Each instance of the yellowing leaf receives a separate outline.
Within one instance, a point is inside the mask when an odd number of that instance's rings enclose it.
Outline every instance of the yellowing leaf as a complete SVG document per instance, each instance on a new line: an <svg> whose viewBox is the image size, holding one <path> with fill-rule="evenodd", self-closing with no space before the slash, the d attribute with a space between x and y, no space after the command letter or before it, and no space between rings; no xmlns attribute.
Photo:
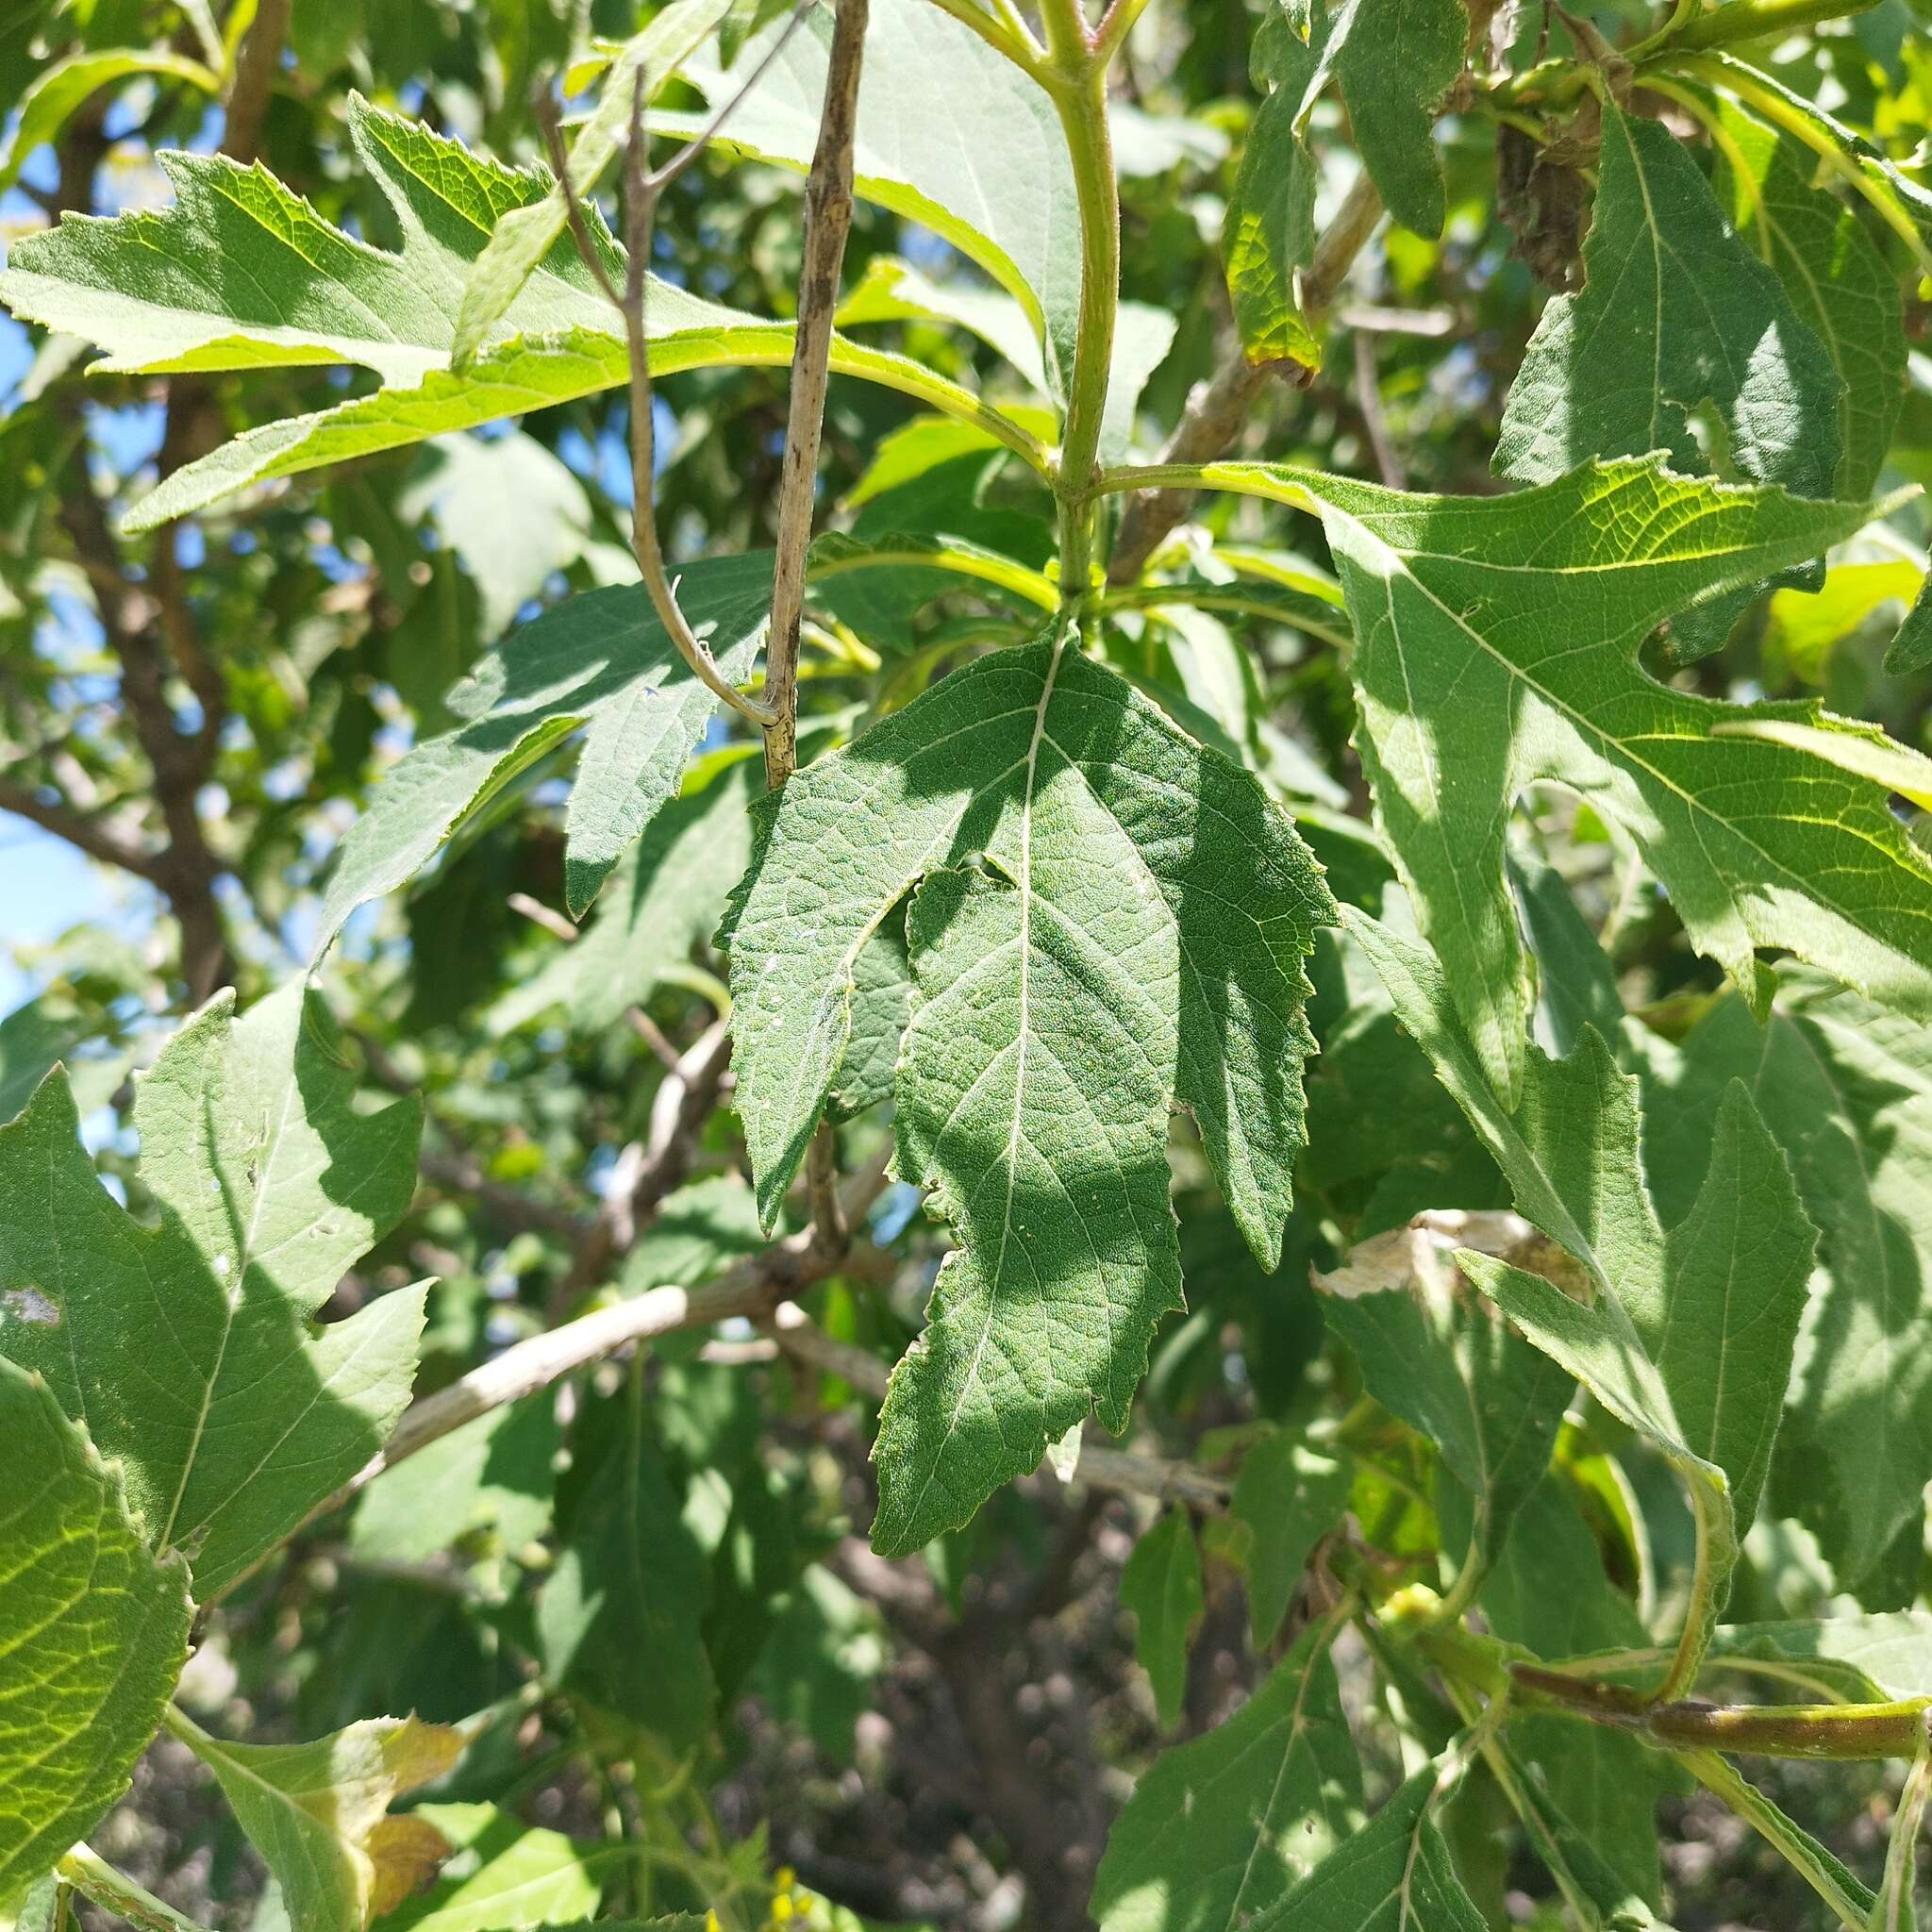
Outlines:
<svg viewBox="0 0 1932 1932"><path fill-rule="evenodd" d="M211 1769L243 1829L279 1883L292 1932L362 1932L372 1916L393 1908L431 1875L451 1846L427 1820L412 1815L388 1816L391 1799L449 1771L463 1748L458 1732L410 1719L369 1719L312 1742L289 1745L240 1744L217 1740L175 1711L168 1728Z"/></svg>

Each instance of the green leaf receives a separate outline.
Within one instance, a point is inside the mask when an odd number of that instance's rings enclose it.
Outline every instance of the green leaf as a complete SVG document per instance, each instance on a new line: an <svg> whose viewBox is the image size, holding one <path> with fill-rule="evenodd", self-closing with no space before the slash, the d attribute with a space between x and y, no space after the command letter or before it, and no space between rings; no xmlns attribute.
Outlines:
<svg viewBox="0 0 1932 1932"><path fill-rule="evenodd" d="M465 281L451 344L451 365L465 368L563 234L567 225L566 192L581 201L588 196L624 140L629 124L637 77L642 75L648 99L724 16L727 0L671 0L625 46L605 75L598 105L574 136L567 158L567 185L554 181L541 199L502 214Z"/></svg>
<svg viewBox="0 0 1932 1932"><path fill-rule="evenodd" d="M1874 488L1899 419L1907 388L1907 354L1900 284L1854 209L1817 185L1817 158L1810 149L1726 99L1716 97L1710 108L1719 163L1711 185L1727 220L1775 273L1791 307L1824 347L1843 387L1839 414L1840 457L1831 492L1846 499L1862 496Z"/></svg>
<svg viewBox="0 0 1932 1932"><path fill-rule="evenodd" d="M1524 481L1548 482L1589 458L1635 457L1661 449L1681 471L1707 467L1690 428L1691 412L1708 400L1724 422L1731 461L1745 477L1811 497L1828 497L1839 467L1845 389L1824 344L1793 308L1777 276L1746 248L1727 223L1687 145L1657 122L1632 118L1606 105L1595 216L1584 248L1585 282L1579 293L1554 298L1546 308L1506 404L1495 469Z"/></svg>
<svg viewBox="0 0 1932 1932"><path fill-rule="evenodd" d="M1718 725L1718 736L1755 739L1800 750L1898 795L1924 809L1932 809L1932 758L1889 738L1880 727L1836 721L1828 727L1782 719L1747 717Z"/></svg>
<svg viewBox="0 0 1932 1932"><path fill-rule="evenodd" d="M1492 1635L1552 1659L1643 1646L1648 1639L1634 1605L1609 1583L1597 1544L1559 1479L1546 1474L1524 1502L1494 1568L1485 1581L1477 1602ZM1612 1729L1557 1717L1525 1717L1509 1726L1510 1740L1568 1824L1580 1830L1624 1889L1654 1904L1660 1890L1656 1805L1670 1784L1661 1760L1636 1740Z"/></svg>
<svg viewBox="0 0 1932 1932"><path fill-rule="evenodd" d="M413 1895L383 1917L384 1932L502 1932L502 1928L564 1925L595 1913L602 1892L591 1860L610 1854L605 1847L578 1842L556 1831L526 1825L511 1813L486 1804L421 1805L410 1814L440 1833L457 1851L441 1877L426 1890Z"/></svg>
<svg viewBox="0 0 1932 1932"><path fill-rule="evenodd" d="M1624 1009L1611 964L1578 908L1571 888L1556 869L1524 846L1508 855L1509 877L1538 968L1537 1039L1555 1058L1566 1058L1575 1047L1586 1025L1593 1028L1606 1042L1615 1044L1624 1025Z"/></svg>
<svg viewBox="0 0 1932 1932"><path fill-rule="evenodd" d="M1604 1299L1590 1307L1573 1300L1547 1279L1466 1249L1457 1258L1470 1277L1534 1343L1582 1382L1613 1417L1650 1440L1686 1486L1696 1527L1696 1552L1690 1615L1672 1673L1671 1690L1679 1690L1708 1645L1738 1555L1738 1539L1724 1472L1686 1445L1664 1383L1617 1304Z"/></svg>
<svg viewBox="0 0 1932 1932"><path fill-rule="evenodd" d="M1120 1574L1120 1603L1136 1617L1135 1652L1152 1685L1158 1722L1163 1729L1173 1728L1180 1714L1185 1690L1189 1649L1205 1609L1200 1557L1191 1519L1185 1507L1170 1508L1141 1535Z"/></svg>
<svg viewBox="0 0 1932 1932"><path fill-rule="evenodd" d="M769 1244L759 1223L755 1194L736 1174L707 1176L667 1195L625 1258L621 1286L625 1294L645 1292L658 1286L697 1287L734 1260L759 1251Z"/></svg>
<svg viewBox="0 0 1932 1932"><path fill-rule="evenodd" d="M356 1554L392 1563L422 1563L455 1545L488 1536L495 1547L514 1555L542 1536L549 1526L558 1439L554 1402L548 1391L493 1408L382 1472L361 1493L346 1541Z"/></svg>
<svg viewBox="0 0 1932 1932"><path fill-rule="evenodd" d="M1096 1875L1089 1911L1103 1932L1232 1932L1277 1902L1361 1825L1363 1813L1360 1769L1327 1649L1333 1623L1308 1628L1236 1713L1212 1731L1162 1753L1142 1775L1111 1831Z"/></svg>
<svg viewBox="0 0 1932 1932"><path fill-rule="evenodd" d="M1796 136L1825 162L1827 169L1856 188L1891 229L1907 242L1923 274L1932 275L1932 192L1905 173L1881 149L1842 124L1814 101L1798 94L1770 74L1719 49L1693 57L1677 58L1673 64L1694 78L1735 93L1755 109Z"/></svg>
<svg viewBox="0 0 1932 1932"><path fill-rule="evenodd" d="M1347 1504L1352 1476L1347 1465L1309 1448L1295 1433L1284 1430L1269 1433L1244 1456L1230 1501L1230 1517L1248 1530L1245 1561L1251 1642L1258 1653L1273 1641L1316 1541L1338 1524Z"/></svg>
<svg viewBox="0 0 1932 1932"><path fill-rule="evenodd" d="M1932 1789L1932 1740L1922 1739L1919 1751L1911 1766L1894 1811L1883 1880L1869 1920L1870 1932L1917 1932L1920 1922L1915 1904L1918 1870L1918 1846Z"/></svg>
<svg viewBox="0 0 1932 1932"><path fill-rule="evenodd" d="M1391 1795L1366 1826L1342 1841L1311 1874L1272 1907L1248 1922L1248 1932L1296 1932L1319 1926L1322 1932L1483 1932L1484 1922L1462 1887L1446 1844L1431 1814L1440 1795L1438 1768L1430 1764L1412 1775Z"/></svg>
<svg viewBox="0 0 1932 1932"><path fill-rule="evenodd" d="M1922 1519L1924 1487L1932 1474L1932 1365L1909 1339L1924 1318L1932 1274L1932 1235L1924 1208L1932 1186L1932 1043L1924 1025L1883 1011L1814 973L1785 966L1771 1021L1758 1025L1739 998L1720 1000L1674 1051L1646 1035L1647 1156L1654 1185L1667 1212L1681 1208L1699 1150L1708 1146L1727 1091L1738 1082L1749 1088L1789 1161L1804 1208L1820 1228L1821 1287L1808 1311L1800 1374L1787 1413L1774 1482L1781 1507L1802 1517L1847 1589L1871 1577L1898 1534Z"/></svg>
<svg viewBox="0 0 1932 1932"><path fill-rule="evenodd" d="M447 364L454 313L472 261L503 214L541 197L549 185L541 171L508 168L433 133L418 120L351 97L348 127L357 157L377 180L402 234L400 252L378 250L331 225L258 165L247 168L220 156L164 153L157 160L177 197L172 207L103 220L69 217L55 228L25 238L10 253L0 293L16 313L98 342L109 352L106 368L133 372L356 363L374 371L388 384L407 385ZM614 318L568 241L558 243L511 306L498 333L611 326Z"/></svg>
<svg viewBox="0 0 1932 1932"><path fill-rule="evenodd" d="M1932 663L1932 574L1928 574L1923 580L1905 619L1887 650L1882 667L1888 675L1903 676L1924 670Z"/></svg>
<svg viewBox="0 0 1932 1932"><path fill-rule="evenodd" d="M598 1404L577 1424L571 1472L559 1493L560 1548L537 1602L538 1650L549 1679L658 1737L675 1756L695 1749L709 1731L715 1701L714 1679L698 1629L707 1596L702 1554L682 1521L658 1449L645 1426L642 1391L635 1386L626 1396Z"/></svg>
<svg viewBox="0 0 1932 1932"><path fill-rule="evenodd" d="M550 185L541 170L514 170L352 96L349 127L358 156L376 177L403 234L400 253L378 250L330 225L258 166L245 169L221 156L164 155L159 162L177 191L173 208L102 220L74 218L15 245L0 280L0 297L17 316L98 342L109 352L100 369L147 373L356 363L375 371L383 387L334 408L261 425L174 473L136 505L125 526L150 529L257 482L379 452L623 385L628 363L615 316L567 237L557 240L464 373L449 369L454 320L471 267L503 215L542 198ZM791 361L793 327L727 309L652 278L645 296L653 374L724 364L778 366ZM831 367L883 382L972 421L1041 462L1035 439L962 390L905 358L835 339Z"/></svg>
<svg viewBox="0 0 1932 1932"><path fill-rule="evenodd" d="M916 992L903 919L889 915L866 942L854 964L848 1037L841 1065L826 1096L826 1115L835 1121L852 1118L891 1097L902 1041L913 1012Z"/></svg>
<svg viewBox="0 0 1932 1932"><path fill-rule="evenodd" d="M54 141L76 108L97 91L138 75L192 86L211 96L222 92L223 79L199 61L164 50L121 47L75 53L42 69L18 103L18 117L0 160L0 191L12 187L25 160L36 149Z"/></svg>
<svg viewBox="0 0 1932 1932"><path fill-rule="evenodd" d="M488 806L512 779L577 730L585 734L565 822L565 891L574 913L591 906L622 856L676 788L686 761L718 701L687 669L638 586L619 586L579 594L536 618L484 658L445 702L460 722L453 730L415 746L387 775L343 840L325 901L315 945L318 959L357 906L396 888L417 871L461 824ZM681 575L679 605L728 679L748 675L770 613L771 557L763 552L696 561Z"/></svg>
<svg viewBox="0 0 1932 1932"><path fill-rule="evenodd" d="M367 1461L387 1438L408 1397L425 1308L423 1287L378 1295L351 1318L316 1329L311 1321L347 1270L401 1218L412 1192L421 1108L410 1099L364 1114L322 1000L293 982L235 1021L232 993L222 993L173 1037L137 1085L133 1117L142 1141L142 1178L160 1208L158 1228L134 1223L101 1185L78 1136L78 1123L64 1075L50 1075L18 1122L0 1131L0 1194L32 1207L0 1223L0 1354L42 1372L68 1412L85 1421L99 1448L125 1465L129 1498L156 1549L188 1552L200 1593L218 1593Z"/></svg>
<svg viewBox="0 0 1932 1932"><path fill-rule="evenodd" d="M1344 921L1383 974L1404 1024L1420 1041L1508 1178L1522 1212L1585 1266L1596 1304L1575 1311L1620 1333L1627 1376L1619 1399L1650 1416L1638 1425L1725 1473L1740 1535L1754 1516L1784 1403L1816 1240L1784 1158L1741 1082L1732 1080L1705 1142L1703 1176L1668 1235L1662 1230L1641 1173L1636 1082L1619 1072L1600 1036L1586 1028L1572 1058L1556 1062L1531 1048L1521 1103L1512 1115L1484 1084L1469 1041L1456 1028L1447 987L1433 959L1352 909Z"/></svg>
<svg viewBox="0 0 1932 1932"><path fill-rule="evenodd" d="M1728 1625L1716 1631L1708 1657L1711 1665L1736 1668L1751 1678L1775 1687L1764 1701L1874 1703L1922 1695L1932 1679L1932 1612L1909 1611Z"/></svg>
<svg viewBox="0 0 1932 1932"><path fill-rule="evenodd" d="M1484 1080L1473 1044L1456 1023L1449 989L1436 961L1351 908L1343 920L1381 972L1404 1024L1419 1041L1509 1180L1520 1211L1585 1267L1591 1300L1574 1300L1555 1280L1464 1247L1457 1261L1532 1341L1585 1384L1612 1413L1654 1441L1689 1487L1698 1528L1698 1584L1684 1658L1692 1660L1714 1625L1740 1533L1752 1518L1783 1407L1815 1238L1783 1158L1740 1083L1727 1093L1696 1195L1668 1235L1661 1228L1642 1178L1634 1080L1619 1073L1599 1035L1586 1027L1571 1058L1555 1062L1530 1048L1519 1107L1509 1112Z"/></svg>
<svg viewBox="0 0 1932 1932"><path fill-rule="evenodd" d="M0 1430L15 1477L0 1514L5 1577L0 1579L0 1648L8 1661L0 1686L0 1917L10 1918L26 1890L122 1797L185 1662L191 1615L184 1564L178 1556L154 1557L129 1514L118 1471L98 1456L84 1428L70 1421L42 1379L0 1357Z"/></svg>
<svg viewBox="0 0 1932 1932"><path fill-rule="evenodd" d="M1742 1082L1732 1081L1721 1102L1709 1162L1694 1203L1668 1238L1665 1266L1668 1284L1660 1309L1632 1307L1667 1385L1689 1442L1727 1472L1740 1535L1755 1516L1780 1423L1818 1233L1801 1207L1789 1165Z"/></svg>
<svg viewBox="0 0 1932 1932"><path fill-rule="evenodd" d="M297 1744L237 1744L216 1739L176 1712L167 1725L212 1772L247 1836L279 1885L291 1932L362 1932L372 1917L397 1906L436 1871L450 1844L421 1814L387 1815L391 1799L449 1771L463 1748L456 1730L409 1719L370 1719L315 1741Z"/></svg>
<svg viewBox="0 0 1932 1932"><path fill-rule="evenodd" d="M1429 239L1441 235L1445 212L1444 175L1433 137L1433 121L1445 94L1462 72L1470 21L1458 0L1358 0L1347 9L1348 25L1336 25L1335 73L1364 168L1394 220Z"/></svg>
<svg viewBox="0 0 1932 1932"><path fill-rule="evenodd" d="M1354 1352L1370 1395L1436 1441L1445 1466L1474 1501L1474 1517L1465 1559L1485 1570L1501 1548L1516 1512L1544 1476L1560 1418L1574 1392L1573 1379L1470 1296L1451 1259L1455 1245L1487 1246L1495 1224L1504 1223L1505 1253L1541 1240L1518 1216L1465 1215L1453 1210L1357 1244L1343 1268L1315 1279L1325 1291L1324 1321Z"/></svg>
<svg viewBox="0 0 1932 1932"><path fill-rule="evenodd" d="M687 770L685 790L651 816L639 841L617 862L576 943L558 948L533 976L499 1001L490 1013L492 1028L506 1032L558 1006L565 1007L575 1026L591 1032L614 1024L631 1006L643 1003L678 968L689 964L693 946L710 938L726 908L730 887L745 871L753 846L749 807L760 781L754 746L741 745L702 757Z"/></svg>
<svg viewBox="0 0 1932 1932"><path fill-rule="evenodd" d="M478 591L482 637L493 640L508 626L524 605L541 594L553 574L566 569L590 546L592 516L585 487L563 462L531 436L516 431L486 441L466 434L442 438L431 446L426 473L414 477L396 502L404 518L428 517Z"/></svg>
<svg viewBox="0 0 1932 1932"><path fill-rule="evenodd" d="M1503 874L1508 805L1526 784L1546 777L1567 786L1633 838L1701 951L1718 960L1763 1010L1773 984L1755 949L1775 944L1826 969L1885 1005L1932 1014L1932 864L1891 814L1885 790L1779 743L1718 735L1717 724L1761 717L1870 735L1808 704L1737 706L1696 697L1652 680L1636 662L1638 645L1657 622L1716 588L1761 578L1849 535L1866 510L1682 478L1647 460L1589 467L1541 488L1491 499L1407 496L1342 479L1261 465L1209 464L1201 481L1321 509L1359 641L1352 665L1363 719L1357 737L1384 829L1491 1077L1508 1093L1520 1081L1530 1004L1519 929Z"/></svg>
<svg viewBox="0 0 1932 1932"><path fill-rule="evenodd" d="M1320 363L1320 346L1300 308L1294 274L1312 258L1316 166L1303 138L1307 117L1326 74L1317 59L1291 38L1287 44L1299 51L1298 73L1264 98L1251 123L1224 224L1224 265L1238 334L1250 362L1290 360L1312 369Z"/></svg>
<svg viewBox="0 0 1932 1932"><path fill-rule="evenodd" d="M1166 1153L1170 1102L1190 1107L1229 1205L1256 1253L1272 1266L1290 1200L1291 1163L1301 1139L1302 961L1332 903L1291 824L1245 772L1184 737L1119 676L1081 656L1072 633L979 659L789 782L769 814L727 939L739 1040L737 1101L767 1223L774 1215L847 1050L857 959L890 910L915 886L907 929L918 992L896 1078L900 1173L929 1187L962 1244L941 1270L925 1335L897 1370L881 1422L878 1548L898 1554L964 1522L993 1487L1028 1468L1092 1407L1116 1433L1124 1426L1154 1323L1181 1298Z"/></svg>
<svg viewBox="0 0 1932 1932"><path fill-rule="evenodd" d="M1077 197L1065 139L1047 92L964 25L923 0L876 0L870 11L856 121L853 164L855 195L931 229L974 262L1021 304L1044 346L1049 391L1063 398L1077 330L1080 270ZM817 143L831 31L830 12L816 8L711 142L715 149L805 172ZM783 26L776 23L747 42L728 70L707 50L686 62L682 73L715 106L735 95ZM655 115L653 127L683 136L698 132L706 117Z"/></svg>

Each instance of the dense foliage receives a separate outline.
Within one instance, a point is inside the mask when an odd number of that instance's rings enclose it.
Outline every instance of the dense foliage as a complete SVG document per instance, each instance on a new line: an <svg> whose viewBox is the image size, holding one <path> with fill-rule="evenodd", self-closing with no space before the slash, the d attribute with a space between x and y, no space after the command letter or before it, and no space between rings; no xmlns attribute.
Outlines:
<svg viewBox="0 0 1932 1932"><path fill-rule="evenodd" d="M0 882L16 961L0 1065L0 1924L354 1932L911 1923L1160 1932L1908 1925L1932 1764L1932 608L1920 485L1932 474L1932 44L1927 0L1607 0L1588 17L1518 0L14 0L0 22L10 392L0 432Z"/></svg>

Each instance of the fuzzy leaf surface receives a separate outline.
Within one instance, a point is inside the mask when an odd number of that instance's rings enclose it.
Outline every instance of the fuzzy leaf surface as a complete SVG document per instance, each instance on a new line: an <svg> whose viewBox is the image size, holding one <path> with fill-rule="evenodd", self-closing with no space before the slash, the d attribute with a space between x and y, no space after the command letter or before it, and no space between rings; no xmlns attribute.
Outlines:
<svg viewBox="0 0 1932 1932"><path fill-rule="evenodd" d="M977 659L841 751L794 774L771 810L727 930L739 1042L737 1101L767 1223L774 1217L848 1049L857 961L888 913L915 887L906 922L916 996L896 1077L900 1172L930 1188L962 1244L941 1272L925 1334L897 1371L881 1424L879 1548L902 1551L964 1521L997 1484L1026 1470L1091 1408L1116 1433L1123 1425L1155 1321L1179 1302L1179 1265L1166 1160L1169 1105L1190 1108L1237 1221L1264 1261L1277 1255L1301 1124L1306 955L1333 904L1291 823L1242 769L1185 737L1120 676L1083 657L1070 635Z"/></svg>
<svg viewBox="0 0 1932 1932"><path fill-rule="evenodd" d="M425 1305L423 1287L378 1295L350 1318L315 1329L310 1323L345 1272L401 1218L413 1191L421 1109L411 1099L363 1114L325 1007L295 981L235 1020L230 993L220 994L174 1036L135 1089L142 1178L160 1207L158 1228L140 1226L103 1188L84 1147L64 1074L49 1075L22 1117L0 1132L0 1193L31 1208L6 1216L0 1239L0 1352L43 1374L62 1405L125 1470L128 1498L155 1548L189 1553L198 1592L210 1595L235 1577L363 1464L385 1440L409 1396Z"/></svg>
<svg viewBox="0 0 1932 1932"><path fill-rule="evenodd" d="M0 1646L8 1664L0 1684L0 1917L10 1919L34 1883L120 1799L185 1663L191 1614L185 1565L178 1556L155 1557L129 1514L119 1477L40 1378L0 1357L0 1433L17 1479L0 1515L5 1574L0 1581Z"/></svg>

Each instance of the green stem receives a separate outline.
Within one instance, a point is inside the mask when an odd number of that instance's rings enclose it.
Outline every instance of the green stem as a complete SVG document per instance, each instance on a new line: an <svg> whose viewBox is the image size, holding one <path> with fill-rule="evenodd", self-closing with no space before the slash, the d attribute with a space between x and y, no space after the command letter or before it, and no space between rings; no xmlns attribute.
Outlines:
<svg viewBox="0 0 1932 1932"><path fill-rule="evenodd" d="M75 1844L57 1864L57 1874L100 1907L145 1932L205 1932L205 1929L108 1864L84 1842Z"/></svg>
<svg viewBox="0 0 1932 1932"><path fill-rule="evenodd" d="M1081 228L1082 269L1077 333L1055 487L1058 508L1062 603L1078 608L1091 591L1094 519L1090 491L1096 475L1101 423L1107 398L1119 294L1120 253L1119 200L1107 112L1106 60L1097 54L1077 0L1047 0L1041 11L1050 62L1045 81L1060 121L1072 161Z"/></svg>
<svg viewBox="0 0 1932 1932"><path fill-rule="evenodd" d="M1705 50L1740 41L1785 33L1829 19L1857 15L1876 4L1876 0L1736 0L1689 20L1669 37L1670 45L1684 50ZM1644 52L1656 51L1646 44Z"/></svg>

